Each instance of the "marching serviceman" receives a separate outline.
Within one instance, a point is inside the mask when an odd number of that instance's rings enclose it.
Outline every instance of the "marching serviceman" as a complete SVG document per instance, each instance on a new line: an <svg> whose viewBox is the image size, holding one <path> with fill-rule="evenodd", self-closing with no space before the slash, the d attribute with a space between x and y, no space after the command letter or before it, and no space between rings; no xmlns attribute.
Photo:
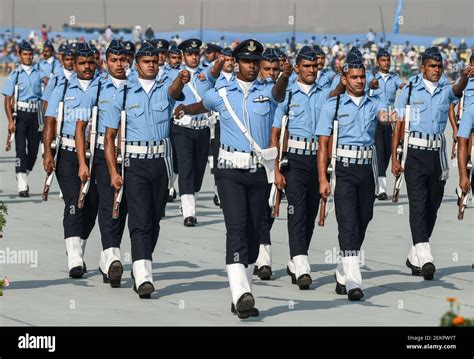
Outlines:
<svg viewBox="0 0 474 359"><path fill-rule="evenodd" d="M172 129L172 139L177 160L179 193L181 200L182 212L184 220L184 226L193 227L197 224L195 194L200 191L205 171L209 151L210 135L210 116L205 114L197 116L185 116L180 119L173 118ZM186 69L191 73L191 79L184 88L185 101L177 102L176 105L200 102L206 91L214 87L216 80L220 74L223 64L222 58L218 59L212 67L201 68L199 52L202 42L197 39L190 39L182 42L178 47L183 53L184 65L179 68Z"/></svg>
<svg viewBox="0 0 474 359"><path fill-rule="evenodd" d="M152 255L159 236L161 218L167 202L169 183L173 170L169 120L176 100L181 99L183 86L190 80L189 71L181 70L172 83L156 80L159 69L158 51L153 45L144 41L135 56L136 68L138 75L137 81L127 82L119 91L105 113L104 124L106 128L105 141L105 155L112 185L118 194L125 190L128 209L128 225L131 239L132 261L132 277L134 281L134 289L141 298L149 298L154 290L152 271ZM116 152L120 148L122 173L117 172ZM119 131L118 142L116 147L115 140Z"/></svg>
<svg viewBox="0 0 474 359"><path fill-rule="evenodd" d="M284 71L274 86L268 86L256 81L264 45L255 40L245 40L238 45L232 53L238 64L238 71L228 84L208 91L201 102L176 108L175 115L195 114L213 111L219 112L221 129L221 144L218 161L217 182L226 228L226 266L232 298L231 311L242 319L259 315L251 288L252 275L259 248L257 232L262 222L268 200L266 188L274 179L274 161L277 155L277 148L269 148L270 131L272 122L271 113L271 106L284 100L285 92L292 69L291 64L284 65Z"/></svg>
<svg viewBox="0 0 474 359"><path fill-rule="evenodd" d="M284 171L280 171L278 160L275 164L275 183L278 190L285 189L288 205L288 227L290 255L287 271L291 278L293 284L297 284L300 289L308 289L312 282L310 265L308 259L308 251L312 236L319 207L320 197L318 186L317 151L318 146L316 134L316 128L321 110L329 92L329 87L323 88L316 82L318 70L317 55L310 46L304 46L297 55L295 70L298 75L298 80L288 88L284 103L279 104L275 114L271 136L271 146L279 147L280 137L285 135L284 130L288 130L288 147L282 150L286 154L287 164L284 168ZM289 115L286 127L282 129L282 119L285 115ZM264 249L261 244L259 257Z"/></svg>
<svg viewBox="0 0 474 359"><path fill-rule="evenodd" d="M474 135L474 103L471 103L464 111L461 120L458 133L458 155L459 181L460 192L469 198L470 195L472 197L473 170L474 150L472 139ZM465 206L465 203L460 203L461 206ZM461 201L463 201L463 197L461 195ZM465 200L467 203L467 198Z"/></svg>
<svg viewBox="0 0 474 359"><path fill-rule="evenodd" d="M43 163L48 176L55 172L62 193L65 206L63 219L64 235L66 245L69 274L70 278L82 278L85 272L85 266L83 260L86 242L95 224L98 207L98 196L94 178L91 182L89 191L82 208L77 207L81 185L81 181L78 176L79 170L79 164L76 147L75 136L76 123L85 113L89 113L90 109L83 107L82 101L88 92L97 92L96 88L99 82L99 76L95 76L96 70L96 63L91 47L85 43L78 43L74 55L74 65L76 76L71 77L71 82L65 78L57 85L50 98L46 114L44 135L43 140L45 149ZM56 163L52 151L51 144L56 137L60 138L59 142L55 141L56 146L55 151L59 151ZM64 107L62 111L62 103Z"/></svg>
<svg viewBox="0 0 474 359"><path fill-rule="evenodd" d="M89 91L85 96L82 102L84 108L91 109L96 105L96 111L89 112L80 118L84 121L77 121L75 139L79 165L79 176L83 184L95 177L99 199L98 220L102 244L102 249L99 264L99 270L103 276L104 283L110 283L111 287L120 287L123 270L121 259L120 247L127 214L126 197L122 198L120 205L119 218L114 219L111 214L113 210L115 189L112 187L104 152L105 127L104 123L108 108L117 98L126 81L125 70L127 66L126 51L122 43L113 39L106 50L105 63L108 74L102 77L96 91ZM85 147L89 148L90 156L89 165L87 164Z"/></svg>
<svg viewBox="0 0 474 359"><path fill-rule="evenodd" d="M38 64L40 70L41 76L42 81L44 85L47 85L50 78L61 73L61 64L59 60L55 58L54 53L55 55L55 50L53 44L48 40L43 43L43 48L42 55L43 59Z"/></svg>
<svg viewBox="0 0 474 359"><path fill-rule="evenodd" d="M20 63L11 73L8 78L2 93L5 97L4 104L5 111L8 122L8 143L12 142L14 136L16 154L15 167L18 193L20 197L29 197L28 174L32 171L36 161L42 132L39 132L39 127L40 117L39 110L41 94L41 77L39 67L33 64L33 50L28 42L23 41L19 47L18 51Z"/></svg>
<svg viewBox="0 0 474 359"><path fill-rule="evenodd" d="M411 96L408 103L409 88L405 86L397 100L397 109L403 109L406 103L411 106L409 125L404 129L405 122L400 121L395 128L392 140L392 172L397 178L403 172L405 177L409 204L409 219L413 245L409 252L406 264L411 270L413 275L422 276L427 280L433 279L435 271L434 259L431 252L430 241L444 193L444 187L449 174L449 169L444 132L447 124L449 105L461 97L470 77L474 76L474 67L469 66L462 70L460 81L452 86L441 86L440 81L443 69L442 57L437 47L429 47L423 54L420 69L423 76L416 84L412 83ZM396 155L397 147L404 131L409 134L408 139L405 167L403 169Z"/></svg>
<svg viewBox="0 0 474 359"><path fill-rule="evenodd" d="M382 49L377 52L377 64L379 71L374 75L377 87L370 94L378 96L390 107L394 106L397 90L402 89L405 85L398 75L389 73L391 62L391 57L387 50ZM378 200L384 200L388 199L387 193L386 174L386 170L390 161L391 153L392 126L387 126L383 124L377 123L376 134L376 142L375 140L378 169L378 185L379 187Z"/></svg>
<svg viewBox="0 0 474 359"><path fill-rule="evenodd" d="M355 53L350 53L347 58L347 62L342 72L341 81L346 90L341 94L335 97L331 97L322 108L316 130L316 134L319 138L318 161L319 190L322 197L326 199L332 194L334 198L336 219L338 224L338 237L341 257L341 262L337 264L336 273L336 294L347 294L349 300L359 300L363 297L362 280L360 269L360 250L364 240L367 227L373 216L373 206L375 199L377 174L375 150L375 139L376 119L389 125L384 102L376 96L368 96L365 90L366 73L361 58ZM336 160L332 169L331 185L327 178L328 159L332 156ZM333 134L331 150L329 146L329 138Z"/></svg>

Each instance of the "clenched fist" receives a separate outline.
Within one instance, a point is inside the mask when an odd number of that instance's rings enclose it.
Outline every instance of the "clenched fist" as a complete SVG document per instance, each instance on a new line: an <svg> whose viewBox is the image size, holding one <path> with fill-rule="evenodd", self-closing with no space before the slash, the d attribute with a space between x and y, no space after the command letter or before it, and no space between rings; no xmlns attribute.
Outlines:
<svg viewBox="0 0 474 359"><path fill-rule="evenodd" d="M181 70L178 75L178 76L183 84L185 84L189 82L191 78L190 72L187 70Z"/></svg>

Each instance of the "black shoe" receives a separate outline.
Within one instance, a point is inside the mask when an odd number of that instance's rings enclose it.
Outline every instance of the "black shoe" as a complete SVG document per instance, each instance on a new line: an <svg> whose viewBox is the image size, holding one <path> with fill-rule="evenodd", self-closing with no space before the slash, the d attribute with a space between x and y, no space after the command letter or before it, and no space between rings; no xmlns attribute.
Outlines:
<svg viewBox="0 0 474 359"><path fill-rule="evenodd" d="M110 283L108 276L102 271L100 267L99 268L99 272L102 274L103 278L103 283L108 283L106 284Z"/></svg>
<svg viewBox="0 0 474 359"><path fill-rule="evenodd" d="M258 317L259 315L259 310L256 308L252 308L250 311L250 317ZM236 315L238 314L234 304L232 302L231 305L231 310L232 314Z"/></svg>
<svg viewBox="0 0 474 359"><path fill-rule="evenodd" d="M69 271L69 277L76 279L80 279L83 278L84 272L83 268L82 266L78 266L73 268Z"/></svg>
<svg viewBox="0 0 474 359"><path fill-rule="evenodd" d="M257 275L258 273L258 268L256 265L254 266L253 275Z"/></svg>
<svg viewBox="0 0 474 359"><path fill-rule="evenodd" d="M291 282L292 284L296 284L297 283L295 274L291 272L288 266L287 267L287 273L290 277L291 278Z"/></svg>
<svg viewBox="0 0 474 359"><path fill-rule="evenodd" d="M87 273L87 268L85 262L83 262L83 268L84 274Z"/></svg>
<svg viewBox="0 0 474 359"><path fill-rule="evenodd" d="M312 283L312 279L309 274L304 274L300 276L299 276L297 280L297 284L300 290L305 290L309 289L309 288Z"/></svg>
<svg viewBox="0 0 474 359"><path fill-rule="evenodd" d="M220 207L220 203L219 198L217 195L218 194L215 194L213 199L213 203L214 201L215 206Z"/></svg>
<svg viewBox="0 0 474 359"><path fill-rule="evenodd" d="M172 195L169 195L168 198L167 202L169 203L173 203L174 201L177 197L177 195L176 190L174 190Z"/></svg>
<svg viewBox="0 0 474 359"><path fill-rule="evenodd" d="M364 297L363 291L359 288L355 288L348 291L348 299L352 301L358 301L362 298Z"/></svg>
<svg viewBox="0 0 474 359"><path fill-rule="evenodd" d="M257 272L258 277L262 280L270 280L272 275L272 271L270 266L265 265L261 267L260 267Z"/></svg>
<svg viewBox="0 0 474 359"><path fill-rule="evenodd" d="M189 216L191 217L186 217L184 220L184 226L189 227L194 227L197 223L197 221L196 217L195 217Z"/></svg>
<svg viewBox="0 0 474 359"><path fill-rule="evenodd" d="M384 192L380 193L378 196L378 200L386 200L388 199L388 195Z"/></svg>
<svg viewBox="0 0 474 359"><path fill-rule="evenodd" d="M255 301L253 295L248 292L243 294L242 295L237 302L236 308L237 314L239 319L246 319L250 317L255 305Z"/></svg>
<svg viewBox="0 0 474 359"><path fill-rule="evenodd" d="M335 275L336 283L336 287L335 292L339 295L346 295L347 293L346 286L342 284L341 284L337 281L337 277Z"/></svg>
<svg viewBox="0 0 474 359"><path fill-rule="evenodd" d="M434 277L435 269L436 271L434 264L430 262L424 264L421 270L421 275L423 275L424 279L427 280L432 280Z"/></svg>
<svg viewBox="0 0 474 359"><path fill-rule="evenodd" d="M26 198L26 197L30 197L29 194L29 190L25 190L27 191L20 191L19 193L19 197Z"/></svg>
<svg viewBox="0 0 474 359"><path fill-rule="evenodd" d="M123 267L120 261L118 260L114 260L110 265L108 272L108 281L110 282L110 286L113 288L119 288L121 285L121 279L123 272ZM104 283L106 283L105 280Z"/></svg>
<svg viewBox="0 0 474 359"><path fill-rule="evenodd" d="M131 272L131 276L133 280L133 290L139 295L140 299L150 299L151 297L151 293L155 292L154 291L154 287L153 284L149 282L145 282L140 285L138 289L137 289L133 272Z"/></svg>
<svg viewBox="0 0 474 359"><path fill-rule="evenodd" d="M413 277L414 276L421 276L421 268L413 265L409 260L408 257L406 261L406 266L411 269Z"/></svg>

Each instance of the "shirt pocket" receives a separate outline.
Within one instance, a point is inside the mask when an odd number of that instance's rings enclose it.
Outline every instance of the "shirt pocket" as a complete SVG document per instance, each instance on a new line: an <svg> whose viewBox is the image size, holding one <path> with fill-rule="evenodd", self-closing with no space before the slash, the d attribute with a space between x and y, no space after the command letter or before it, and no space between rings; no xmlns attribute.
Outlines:
<svg viewBox="0 0 474 359"><path fill-rule="evenodd" d="M168 121L170 116L169 109L169 101L159 101L161 102L157 102L152 105L153 114L153 118L156 124L157 123L163 123Z"/></svg>
<svg viewBox="0 0 474 359"><path fill-rule="evenodd" d="M131 130L139 130L145 128L147 123L146 118L144 115L144 109L142 106L136 107L133 105L129 106L127 106L127 126Z"/></svg>
<svg viewBox="0 0 474 359"><path fill-rule="evenodd" d="M421 122L422 118L426 118L427 114L427 107L426 103L418 103L414 102L416 103L412 103L410 107L411 111L410 122L414 124L418 124L418 126Z"/></svg>

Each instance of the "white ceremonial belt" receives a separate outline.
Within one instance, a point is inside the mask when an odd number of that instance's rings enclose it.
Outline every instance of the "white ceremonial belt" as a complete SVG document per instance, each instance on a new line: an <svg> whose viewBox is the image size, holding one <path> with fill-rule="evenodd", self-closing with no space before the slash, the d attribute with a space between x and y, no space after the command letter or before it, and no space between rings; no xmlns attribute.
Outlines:
<svg viewBox="0 0 474 359"><path fill-rule="evenodd" d="M158 145L157 144L153 145L149 144L151 145L126 145L126 153L131 154L144 154L148 155L163 154L165 153L166 147L164 144Z"/></svg>
<svg viewBox="0 0 474 359"><path fill-rule="evenodd" d="M442 143L441 136L436 135L436 137L434 140L430 139L426 139L413 137L410 136L408 140L408 144L415 146L424 147L426 148L437 149L441 148Z"/></svg>
<svg viewBox="0 0 474 359"><path fill-rule="evenodd" d="M100 145L102 145L102 147L105 143L105 136L104 136L100 134L97 135L97 140L96 147ZM115 138L115 145L119 144L118 143L117 138Z"/></svg>
<svg viewBox="0 0 474 359"><path fill-rule="evenodd" d="M318 150L318 142L299 141L292 139L288 139L288 148L293 148L297 149L314 151Z"/></svg>
<svg viewBox="0 0 474 359"><path fill-rule="evenodd" d="M76 148L75 139L66 137L62 137L61 143L62 147L67 147Z"/></svg>
<svg viewBox="0 0 474 359"><path fill-rule="evenodd" d="M18 108L33 109L37 109L39 101L27 102L21 101L17 101L17 103L16 103Z"/></svg>
<svg viewBox="0 0 474 359"><path fill-rule="evenodd" d="M257 162L257 156L252 156L252 154L248 153L235 151L233 152L228 151L220 147L219 152L219 158L228 161L232 163L235 169L249 169L252 167L254 167Z"/></svg>
<svg viewBox="0 0 474 359"><path fill-rule="evenodd" d="M347 149L337 148L336 152L336 156L341 157L353 159L369 159L373 158L373 150L351 150Z"/></svg>

